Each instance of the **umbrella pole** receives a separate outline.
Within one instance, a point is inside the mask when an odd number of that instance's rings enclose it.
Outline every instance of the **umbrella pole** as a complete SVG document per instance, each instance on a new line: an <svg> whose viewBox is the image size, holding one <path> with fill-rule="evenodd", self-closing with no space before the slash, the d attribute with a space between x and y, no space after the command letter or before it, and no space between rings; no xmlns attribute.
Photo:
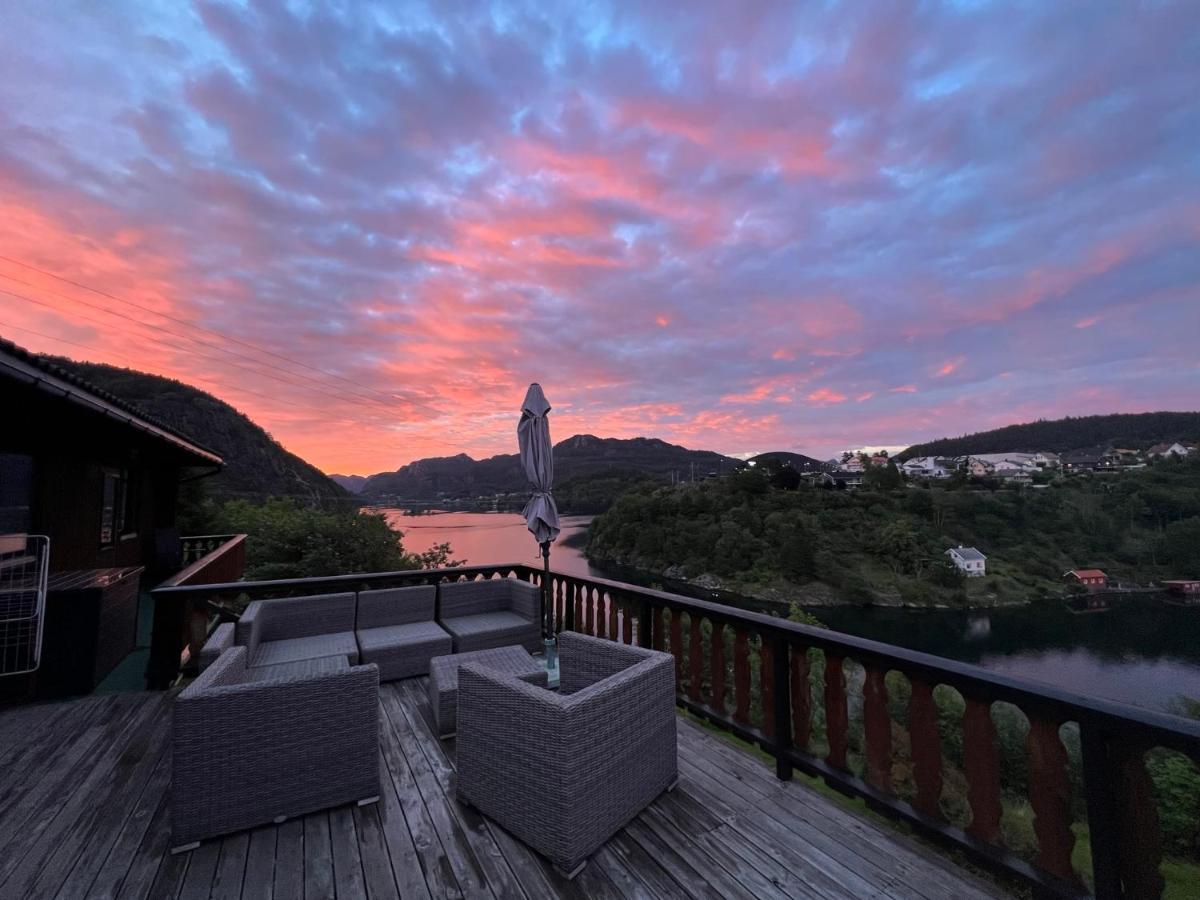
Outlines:
<svg viewBox="0 0 1200 900"><path fill-rule="evenodd" d="M550 580L549 558L550 554L550 541L541 543L541 551L543 559L543 569L541 597L541 617L543 638L548 639L553 638L553 626L548 620Z"/></svg>
<svg viewBox="0 0 1200 900"><path fill-rule="evenodd" d="M548 601L550 588L550 570L549 566L550 542L546 541L541 544L543 560L542 590L541 594L542 606L543 645L547 670L547 686L555 690L559 686L560 676L552 606Z"/></svg>

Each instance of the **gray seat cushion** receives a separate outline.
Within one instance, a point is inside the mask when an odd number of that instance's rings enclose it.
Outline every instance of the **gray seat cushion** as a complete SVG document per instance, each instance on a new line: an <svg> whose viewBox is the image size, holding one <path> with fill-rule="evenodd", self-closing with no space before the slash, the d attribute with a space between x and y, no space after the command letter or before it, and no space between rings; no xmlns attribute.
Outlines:
<svg viewBox="0 0 1200 900"><path fill-rule="evenodd" d="M449 642L449 636L436 622L419 622L410 624L396 625L362 630L358 632L359 645L364 655L376 650L420 645L433 641Z"/></svg>
<svg viewBox="0 0 1200 900"><path fill-rule="evenodd" d="M364 662L375 663L379 667L381 681L427 674L431 658L452 652L452 638L436 622L417 622L406 624L358 630L358 640Z"/></svg>
<svg viewBox="0 0 1200 900"><path fill-rule="evenodd" d="M287 663L323 657L344 656L350 664L358 664L359 654L354 631L340 633L324 634L274 641L261 641L251 662L252 667Z"/></svg>
<svg viewBox="0 0 1200 900"><path fill-rule="evenodd" d="M517 644L536 649L540 643L539 625L510 611L481 613L442 620L442 624L455 638L454 648L457 653Z"/></svg>

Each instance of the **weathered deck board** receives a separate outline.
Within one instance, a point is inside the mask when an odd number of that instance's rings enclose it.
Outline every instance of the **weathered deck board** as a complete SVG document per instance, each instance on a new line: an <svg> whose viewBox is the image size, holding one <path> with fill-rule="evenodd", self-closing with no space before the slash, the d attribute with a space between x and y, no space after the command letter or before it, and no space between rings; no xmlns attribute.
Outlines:
<svg viewBox="0 0 1200 900"><path fill-rule="evenodd" d="M762 897L829 900L866 896L920 900L993 898L1004 895L937 853L829 801L800 783L781 784L763 763L680 717L680 783L604 846L574 882L565 881L546 861L496 825L454 799L454 742L438 740L430 726L423 680L384 685L381 691L381 800L365 808L349 806L207 842L191 854L169 855L169 695L117 695L0 714L0 757L13 767L0 770L0 896L128 898L293 898L525 897L602 898Z"/></svg>

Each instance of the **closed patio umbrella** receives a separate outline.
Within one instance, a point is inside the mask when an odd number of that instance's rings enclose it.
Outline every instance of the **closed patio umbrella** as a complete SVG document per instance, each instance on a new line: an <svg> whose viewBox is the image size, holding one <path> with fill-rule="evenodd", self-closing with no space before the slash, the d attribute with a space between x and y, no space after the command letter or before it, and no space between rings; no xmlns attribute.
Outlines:
<svg viewBox="0 0 1200 900"><path fill-rule="evenodd" d="M553 645L553 629L548 618L549 564L550 545L560 532L557 508L552 494L553 480L553 452L547 416L551 408L539 384L534 383L529 386L523 402L518 431L521 465L533 491L523 511L528 528L541 548L544 564L542 583L542 620L543 636L547 643L548 665Z"/></svg>

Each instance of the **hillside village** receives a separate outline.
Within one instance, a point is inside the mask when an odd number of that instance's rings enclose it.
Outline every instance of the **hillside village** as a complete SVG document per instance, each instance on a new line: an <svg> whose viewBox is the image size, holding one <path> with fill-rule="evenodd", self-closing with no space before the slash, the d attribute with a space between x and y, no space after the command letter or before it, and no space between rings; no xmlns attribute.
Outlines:
<svg viewBox="0 0 1200 900"><path fill-rule="evenodd" d="M873 454L848 452L840 459L831 459L818 471L804 474L817 479L825 485L840 488L860 487L867 473L873 469L893 467L906 478L935 481L954 478L993 479L1004 485L1046 487L1054 477L1090 474L1113 474L1145 467L1152 459L1185 458L1200 451L1200 446L1191 443L1171 442L1152 445L1144 450L1110 446L1086 448L1060 453L1050 451L985 453L956 456L918 456L898 461L883 451Z"/></svg>

